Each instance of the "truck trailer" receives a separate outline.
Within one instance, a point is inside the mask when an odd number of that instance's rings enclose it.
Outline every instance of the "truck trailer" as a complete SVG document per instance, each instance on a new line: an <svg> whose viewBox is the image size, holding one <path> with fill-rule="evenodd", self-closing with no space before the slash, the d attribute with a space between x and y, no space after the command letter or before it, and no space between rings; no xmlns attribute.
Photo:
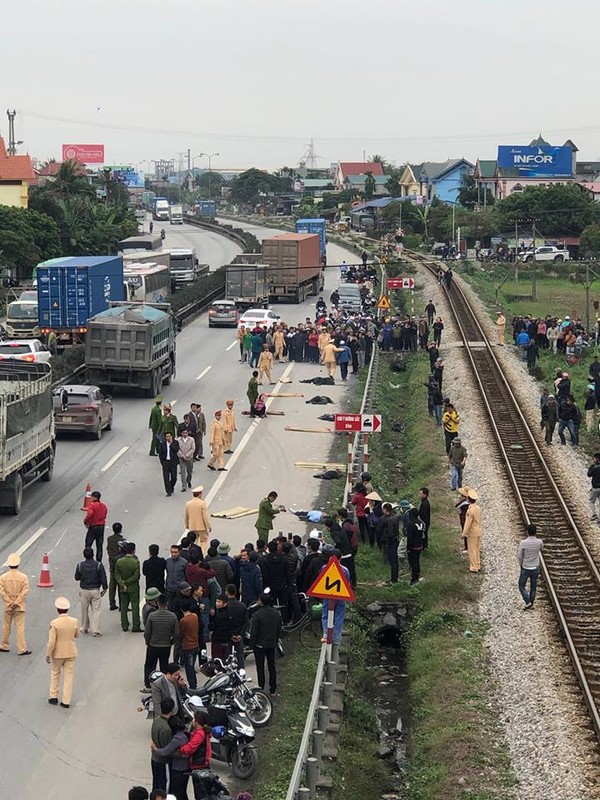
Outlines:
<svg viewBox="0 0 600 800"><path fill-rule="evenodd" d="M310 295L317 295L322 291L324 282L323 271L321 264L320 237L316 234L285 233L262 241L262 262L268 266L269 302L273 303L282 300L288 300L294 303L301 303Z"/></svg>
<svg viewBox="0 0 600 800"><path fill-rule="evenodd" d="M55 453L55 435L51 368L47 363L26 362L8 359L0 361L0 510L4 513L15 515L19 513L22 503L23 489L39 480L48 481L52 478Z"/></svg>
<svg viewBox="0 0 600 800"><path fill-rule="evenodd" d="M184 220L183 217L183 209L182 205L174 204L169 207L169 217L171 225L183 225Z"/></svg>
<svg viewBox="0 0 600 800"><path fill-rule="evenodd" d="M295 224L296 233L307 233L319 235L320 242L321 262L322 266L326 266L326 246L327 242L326 237L326 220L323 218L305 218L303 219L298 219Z"/></svg>
<svg viewBox="0 0 600 800"><path fill-rule="evenodd" d="M252 308L266 306L269 300L269 266L264 264L239 262L226 265L226 299L234 301L237 308Z"/></svg>
<svg viewBox="0 0 600 800"><path fill-rule="evenodd" d="M153 219L160 221L169 221L169 203L166 197L154 197L151 201L151 207Z"/></svg>
<svg viewBox="0 0 600 800"><path fill-rule="evenodd" d="M89 320L85 360L89 382L109 391L119 388L141 390L147 398L158 396L163 384L168 385L175 376L176 368L175 322L168 305L118 303Z"/></svg>
<svg viewBox="0 0 600 800"><path fill-rule="evenodd" d="M83 341L87 330L87 323L90 318L109 307L111 301L119 301L124 299L123 279L123 260L121 256L84 256L68 258L51 264L38 265L38 311L40 332L46 336L53 330L57 336L57 347L61 349Z"/></svg>

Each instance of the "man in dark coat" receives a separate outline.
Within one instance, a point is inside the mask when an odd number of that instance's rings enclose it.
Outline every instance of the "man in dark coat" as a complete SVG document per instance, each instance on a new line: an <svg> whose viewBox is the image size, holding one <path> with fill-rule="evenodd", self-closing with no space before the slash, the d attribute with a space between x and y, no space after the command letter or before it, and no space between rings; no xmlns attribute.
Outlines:
<svg viewBox="0 0 600 800"><path fill-rule="evenodd" d="M167 432L159 447L159 456L162 468L166 497L172 496L175 487L177 483L178 476L179 460L178 456L179 446L171 433Z"/></svg>

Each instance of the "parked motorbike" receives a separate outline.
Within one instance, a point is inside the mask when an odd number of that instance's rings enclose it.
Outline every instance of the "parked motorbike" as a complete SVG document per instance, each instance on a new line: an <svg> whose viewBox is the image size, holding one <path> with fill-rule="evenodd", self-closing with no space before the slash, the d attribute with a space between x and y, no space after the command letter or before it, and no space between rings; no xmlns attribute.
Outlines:
<svg viewBox="0 0 600 800"><path fill-rule="evenodd" d="M246 670L237 668L237 659L233 654L224 662L220 659L214 659L205 661L200 668L204 675L210 676L210 680L201 688L201 696L207 705L222 701L224 692L231 687L233 694L244 702L247 715L255 727L264 727L270 722L273 712L273 705L270 697L261 688L252 688L247 685L253 680L247 677Z"/></svg>
<svg viewBox="0 0 600 800"><path fill-rule="evenodd" d="M192 783L194 794L194 800L232 800L227 789L218 776L210 770L205 769L203 770L195 770L191 772Z"/></svg>
<svg viewBox="0 0 600 800"><path fill-rule="evenodd" d="M244 702L233 694L233 690L229 688L225 692L227 696L224 704L214 704L206 708L202 697L197 694L200 690L187 690L183 705L184 712L191 719L198 710L208 711L209 723L212 728L211 742L212 758L230 765L233 773L236 777L245 780L253 776L258 769L259 759L257 749L252 743L255 738L255 730L247 715ZM227 680L227 675L216 676Z"/></svg>

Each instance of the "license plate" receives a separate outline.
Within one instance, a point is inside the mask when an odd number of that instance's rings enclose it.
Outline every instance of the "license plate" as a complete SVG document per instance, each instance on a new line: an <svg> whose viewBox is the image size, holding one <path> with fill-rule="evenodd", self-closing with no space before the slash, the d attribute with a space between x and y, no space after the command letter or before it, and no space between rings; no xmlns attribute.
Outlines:
<svg viewBox="0 0 600 800"><path fill-rule="evenodd" d="M70 416L63 416L60 420L64 423L71 423L73 418Z"/></svg>

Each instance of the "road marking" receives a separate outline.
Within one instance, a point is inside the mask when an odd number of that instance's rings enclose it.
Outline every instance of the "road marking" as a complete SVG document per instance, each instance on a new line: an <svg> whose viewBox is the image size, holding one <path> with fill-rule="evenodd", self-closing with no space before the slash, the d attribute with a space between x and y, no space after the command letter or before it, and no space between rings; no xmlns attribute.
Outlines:
<svg viewBox="0 0 600 800"><path fill-rule="evenodd" d="M212 367L213 366L208 366L198 375L196 379L197 381L204 377Z"/></svg>
<svg viewBox="0 0 600 800"><path fill-rule="evenodd" d="M19 549L15 551L17 555L21 556L24 552L40 538L47 529L46 527L40 527L31 536ZM2 566L7 568L8 564L5 562Z"/></svg>
<svg viewBox="0 0 600 800"><path fill-rule="evenodd" d="M238 345L238 340L234 340L226 349L226 351L228 351L232 349L237 343Z"/></svg>
<svg viewBox="0 0 600 800"><path fill-rule="evenodd" d="M233 454L227 463L227 471L220 474L204 499L208 505L214 498L231 472L230 471L237 461L259 424L259 420L255 419L237 446ZM285 384L278 383L272 393L272 397L268 398L266 404L267 409L276 398L279 388ZM280 380L288 377L295 363L290 363L281 376Z"/></svg>
<svg viewBox="0 0 600 800"><path fill-rule="evenodd" d="M102 473L106 472L129 448L129 446L123 446L101 469Z"/></svg>
<svg viewBox="0 0 600 800"><path fill-rule="evenodd" d="M67 529L66 527L58 540L53 547L49 549L47 554L50 555L58 546L66 534L68 530L68 526Z"/></svg>

